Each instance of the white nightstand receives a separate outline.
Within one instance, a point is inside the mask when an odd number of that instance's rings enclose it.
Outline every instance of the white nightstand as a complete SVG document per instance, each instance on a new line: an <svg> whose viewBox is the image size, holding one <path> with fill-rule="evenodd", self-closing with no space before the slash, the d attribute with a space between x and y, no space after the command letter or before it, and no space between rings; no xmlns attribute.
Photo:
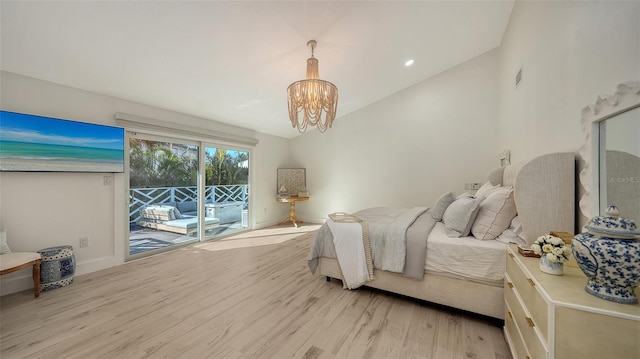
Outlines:
<svg viewBox="0 0 640 359"><path fill-rule="evenodd" d="M554 359L589 358L640 358L640 305L620 304L598 298L585 292L586 278L579 268L565 267L563 276L550 275L539 271L539 259L524 257L518 254L516 246L510 246L507 250L507 260L505 280L505 336L514 357L535 359L542 358ZM636 293L640 293L640 289L636 288Z"/></svg>

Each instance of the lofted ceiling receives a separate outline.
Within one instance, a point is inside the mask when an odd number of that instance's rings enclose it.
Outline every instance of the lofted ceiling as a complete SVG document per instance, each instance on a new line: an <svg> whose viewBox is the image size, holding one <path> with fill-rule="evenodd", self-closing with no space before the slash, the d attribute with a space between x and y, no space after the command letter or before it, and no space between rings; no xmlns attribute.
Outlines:
<svg viewBox="0 0 640 359"><path fill-rule="evenodd" d="M511 13L513 1L201 1L116 1L108 2L8 1L2 0L0 11L0 65L2 70L161 108L288 138L300 135L290 124L287 110L286 89L289 84L305 77L306 60L311 54L305 43L312 38L318 41L315 56L319 61L320 78L334 83L339 88L339 101L335 126L339 126L340 118L363 107L499 46ZM403 65L407 58L416 60L410 68Z"/></svg>

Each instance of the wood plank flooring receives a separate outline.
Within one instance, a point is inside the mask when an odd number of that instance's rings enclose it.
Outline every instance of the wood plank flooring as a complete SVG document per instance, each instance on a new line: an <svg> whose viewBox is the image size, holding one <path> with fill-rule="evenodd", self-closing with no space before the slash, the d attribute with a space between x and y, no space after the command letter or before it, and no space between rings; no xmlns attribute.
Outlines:
<svg viewBox="0 0 640 359"><path fill-rule="evenodd" d="M435 358L512 358L499 325L487 319L370 289L343 290L340 281L325 282L325 278L312 275L307 268L306 259L317 226L288 227L281 226L242 234L230 240L201 243L78 277L71 286L45 292L36 300L31 290L0 297L0 358L18 358Z"/></svg>

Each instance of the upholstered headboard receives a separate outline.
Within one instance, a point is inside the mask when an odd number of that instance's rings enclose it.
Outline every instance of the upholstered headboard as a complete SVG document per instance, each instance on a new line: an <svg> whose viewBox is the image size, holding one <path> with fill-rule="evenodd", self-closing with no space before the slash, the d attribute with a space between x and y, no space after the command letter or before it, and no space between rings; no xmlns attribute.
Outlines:
<svg viewBox="0 0 640 359"><path fill-rule="evenodd" d="M530 244L538 237L551 231L565 231L573 234L575 230L575 153L552 153L535 158L529 161L495 169L488 174L487 178L493 185L513 186L516 206L526 242Z"/></svg>

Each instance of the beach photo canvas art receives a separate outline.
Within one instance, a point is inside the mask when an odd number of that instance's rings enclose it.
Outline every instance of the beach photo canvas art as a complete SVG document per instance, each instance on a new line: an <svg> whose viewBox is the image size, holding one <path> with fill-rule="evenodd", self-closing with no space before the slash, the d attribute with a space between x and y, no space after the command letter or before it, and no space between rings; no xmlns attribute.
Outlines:
<svg viewBox="0 0 640 359"><path fill-rule="evenodd" d="M124 172L124 128L31 115L5 111L0 111L0 171L66 172Z"/></svg>

